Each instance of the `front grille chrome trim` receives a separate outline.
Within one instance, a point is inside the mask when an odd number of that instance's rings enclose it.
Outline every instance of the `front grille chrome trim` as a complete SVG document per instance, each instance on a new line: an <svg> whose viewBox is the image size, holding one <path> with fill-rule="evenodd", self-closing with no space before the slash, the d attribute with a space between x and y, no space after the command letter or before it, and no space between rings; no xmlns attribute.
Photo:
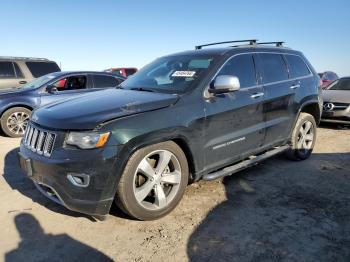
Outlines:
<svg viewBox="0 0 350 262"><path fill-rule="evenodd" d="M29 124L25 134L24 136L23 143L25 147L40 155L43 155L47 157L50 157L54 148L54 146L56 138L56 134L52 132L47 131L37 127L31 124Z"/></svg>

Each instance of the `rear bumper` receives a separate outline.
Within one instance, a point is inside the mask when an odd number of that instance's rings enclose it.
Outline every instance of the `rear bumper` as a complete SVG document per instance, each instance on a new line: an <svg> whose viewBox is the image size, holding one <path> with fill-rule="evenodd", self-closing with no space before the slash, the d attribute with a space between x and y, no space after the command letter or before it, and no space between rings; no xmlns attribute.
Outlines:
<svg viewBox="0 0 350 262"><path fill-rule="evenodd" d="M110 208L114 198L115 187L117 176L114 172L115 168L117 150L109 148L97 152L91 151L79 159L73 158L66 158L61 160L48 158L35 153L21 145L19 156L20 165L27 175L35 184L40 192L53 201L64 206L70 210L79 212L102 218L108 215ZM88 178L88 184L83 186L76 185L67 177L72 174L83 175Z"/></svg>

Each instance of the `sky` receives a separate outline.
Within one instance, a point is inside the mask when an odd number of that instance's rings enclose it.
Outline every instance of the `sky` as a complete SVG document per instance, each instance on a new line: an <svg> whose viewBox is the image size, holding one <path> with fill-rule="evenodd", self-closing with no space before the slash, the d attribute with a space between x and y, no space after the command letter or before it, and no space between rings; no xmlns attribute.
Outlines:
<svg viewBox="0 0 350 262"><path fill-rule="evenodd" d="M305 0L288 1L284 0L245 1L223 0L178 0L174 1L154 0L143 1L139 0L126 1L58 0L53 1L35 0L0 0L0 56L25 56L50 58L60 64L63 70L101 70L113 67L141 67L158 57L172 53L193 49L195 45L213 42L254 38L263 41L285 41L287 46L303 52L318 72L329 70L335 71L341 76L350 75L350 0L317 1Z"/></svg>

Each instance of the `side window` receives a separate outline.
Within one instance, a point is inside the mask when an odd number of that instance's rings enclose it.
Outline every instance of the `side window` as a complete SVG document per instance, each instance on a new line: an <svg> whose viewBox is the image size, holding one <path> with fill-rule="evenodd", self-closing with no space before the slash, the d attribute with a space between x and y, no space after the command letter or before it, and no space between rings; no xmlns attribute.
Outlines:
<svg viewBox="0 0 350 262"><path fill-rule="evenodd" d="M59 91L65 91L74 90L85 89L87 84L87 80L86 76L71 76L73 77L68 77L57 81L53 84L57 89Z"/></svg>
<svg viewBox="0 0 350 262"><path fill-rule="evenodd" d="M301 58L301 57L294 55L285 55L285 57L288 63L289 69L291 76L291 78L293 78L305 76L310 74L310 71L305 63Z"/></svg>
<svg viewBox="0 0 350 262"><path fill-rule="evenodd" d="M115 87L120 83L115 77L103 75L93 75L94 83L94 87L97 88L102 88Z"/></svg>
<svg viewBox="0 0 350 262"><path fill-rule="evenodd" d="M60 71L60 69L56 63L52 62L26 62L26 64L33 77L37 78L41 76L45 75L49 73L56 72Z"/></svg>
<svg viewBox="0 0 350 262"><path fill-rule="evenodd" d="M14 70L13 63L11 62L0 62L0 78L16 78L16 75Z"/></svg>
<svg viewBox="0 0 350 262"><path fill-rule="evenodd" d="M256 80L256 76L254 62L252 55L239 55L235 57L234 57L228 61L218 74L219 75L230 75L238 77L240 84L241 88L249 87L254 86L257 84Z"/></svg>
<svg viewBox="0 0 350 262"><path fill-rule="evenodd" d="M24 76L21 70L16 62L14 62L13 65L14 65L17 77L18 78L24 78Z"/></svg>
<svg viewBox="0 0 350 262"><path fill-rule="evenodd" d="M261 58L261 63L263 74L263 81L264 83L268 83L286 80L288 79L288 74L285 62L283 59L282 55L276 54L262 53L264 54L259 54L260 60Z"/></svg>

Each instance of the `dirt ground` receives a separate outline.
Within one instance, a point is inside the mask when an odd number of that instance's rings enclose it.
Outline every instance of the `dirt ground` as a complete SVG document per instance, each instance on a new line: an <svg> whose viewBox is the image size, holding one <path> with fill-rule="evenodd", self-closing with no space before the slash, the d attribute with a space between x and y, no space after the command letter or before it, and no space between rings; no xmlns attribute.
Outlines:
<svg viewBox="0 0 350 262"><path fill-rule="evenodd" d="M350 129L327 125L318 129L318 139L314 153L310 159L302 162L292 162L281 156L276 157L221 181L195 183L189 186L181 203L171 214L157 221L143 222L130 219L114 208L106 221L96 223L89 217L69 211L42 196L20 170L17 163L17 153L20 140L7 138L0 136L0 237L0 260L13 261L212 261L350 261Z"/></svg>

